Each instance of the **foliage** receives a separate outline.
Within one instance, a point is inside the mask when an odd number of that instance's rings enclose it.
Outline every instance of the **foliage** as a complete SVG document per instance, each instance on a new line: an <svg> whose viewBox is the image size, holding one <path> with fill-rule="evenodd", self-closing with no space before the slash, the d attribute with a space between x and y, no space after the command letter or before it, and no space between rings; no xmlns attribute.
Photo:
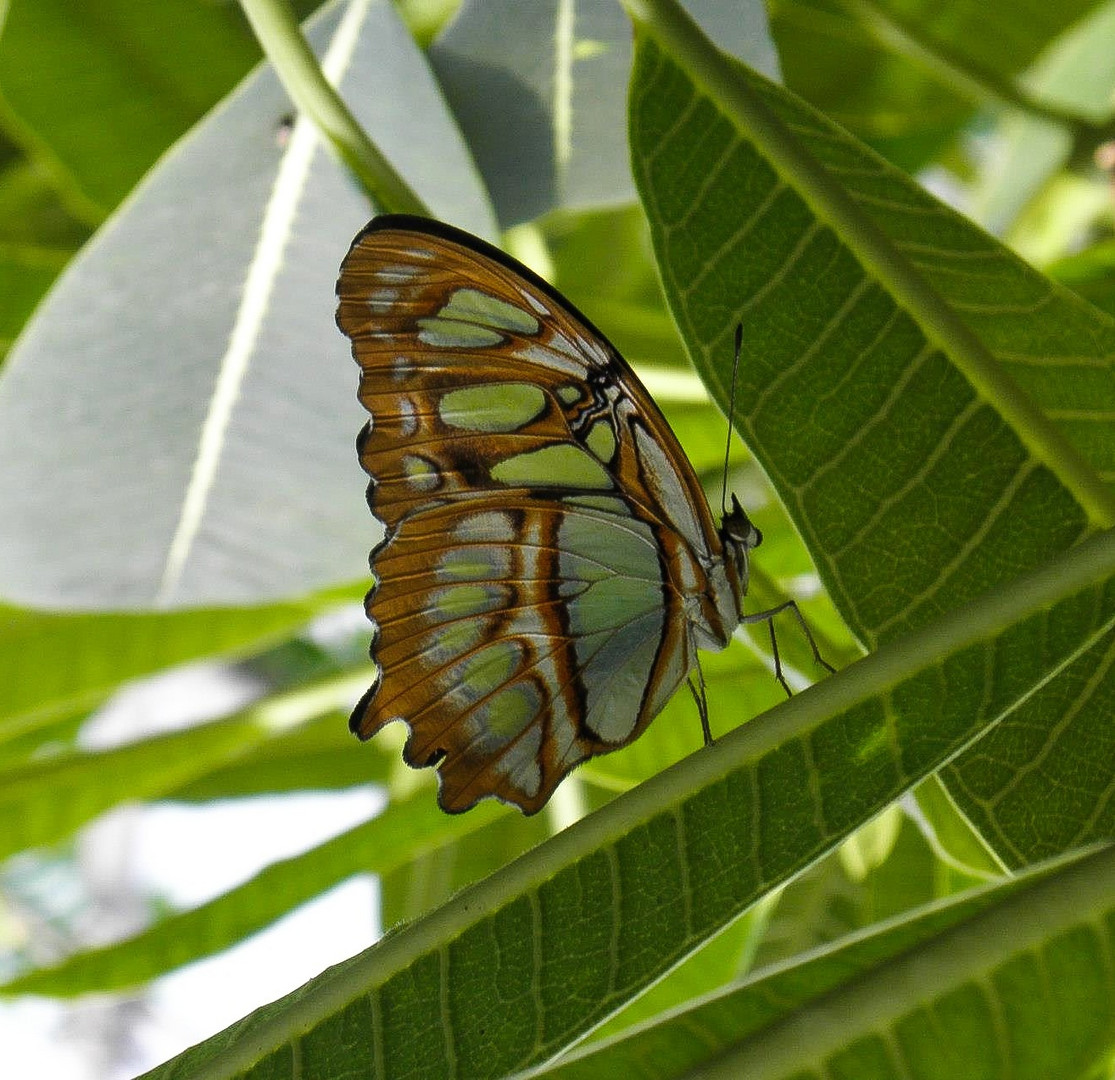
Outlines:
<svg viewBox="0 0 1115 1080"><path fill-rule="evenodd" d="M243 5L288 88L387 211L419 206L503 243L562 287L638 366L718 499L736 325L744 326L730 482L765 533L750 591L757 609L796 594L836 675L781 701L762 628L705 662L716 744L708 749L684 694L627 750L586 764L535 820L489 804L457 818L437 812L429 783L399 772L394 742L352 743L342 715L369 679L365 628L323 645L319 617L358 599L375 527L364 506L351 441L361 421L347 346L332 327L333 275L370 205L303 116L290 126L288 96L270 67L241 78L253 52L246 25L226 9L182 0L159 7L181 38L146 23L147 4L99 0L92 34L57 2L11 0L0 37L0 276L0 334L20 335L0 376L0 666L1 891L19 869L68 854L77 831L124 802L194 802L375 784L387 801L376 817L192 910L155 910L146 930L45 966L13 950L4 994L74 995L131 988L230 947L355 873L379 874L387 934L378 944L153 1071L150 1076L742 1076L1094 1077L1115 1058L1113 817L1115 590L1115 327L1110 182L1092 161L1111 137L1115 4L1084 1L1025 9L1002 1L812 0L761 5L661 0L546 5L484 0L432 33L446 6L409 6L423 49L384 0L325 5L306 33L352 116L331 99L274 1ZM196 659L236 662L255 673L254 700L226 716L96 749L82 739L89 717L127 682ZM819 676L796 624L787 619L778 642L799 686ZM60 98L61 72L87 71L84 93Z"/></svg>

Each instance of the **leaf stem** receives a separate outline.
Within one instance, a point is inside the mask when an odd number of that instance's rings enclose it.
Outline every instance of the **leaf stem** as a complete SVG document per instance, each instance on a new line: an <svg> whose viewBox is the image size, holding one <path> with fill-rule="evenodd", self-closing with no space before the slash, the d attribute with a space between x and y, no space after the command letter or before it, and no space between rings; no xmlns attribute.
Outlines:
<svg viewBox="0 0 1115 1080"><path fill-rule="evenodd" d="M368 137L328 80L301 32L288 0L239 0L264 51L297 108L311 118L327 142L354 174L378 208L385 211L430 215L422 201ZM362 18L368 0L350 5L337 34Z"/></svg>

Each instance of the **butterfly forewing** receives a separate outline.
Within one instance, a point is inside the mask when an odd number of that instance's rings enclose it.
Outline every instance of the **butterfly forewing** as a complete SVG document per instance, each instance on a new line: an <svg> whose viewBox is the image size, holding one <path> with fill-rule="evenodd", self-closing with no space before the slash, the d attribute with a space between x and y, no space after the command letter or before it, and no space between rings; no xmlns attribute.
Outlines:
<svg viewBox="0 0 1115 1080"><path fill-rule="evenodd" d="M341 269L338 320L361 368L359 397L373 417L358 440L361 463L370 476L369 503L388 531L371 559L377 581L366 607L377 629L372 651L381 675L353 714L353 729L365 739L396 718L409 724L405 760L415 766L439 764L440 802L447 810L463 811L490 794L534 813L574 764L632 741L659 710L689 669L694 628L701 643L722 648L738 621L738 600L704 496L671 431L627 364L585 318L529 270L467 234L421 218L378 217L357 237Z"/></svg>

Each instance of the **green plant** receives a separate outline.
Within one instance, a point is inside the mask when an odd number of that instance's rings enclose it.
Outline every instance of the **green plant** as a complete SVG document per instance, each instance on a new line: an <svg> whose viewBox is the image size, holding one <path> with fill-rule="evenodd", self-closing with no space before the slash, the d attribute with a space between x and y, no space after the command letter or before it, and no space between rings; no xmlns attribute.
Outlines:
<svg viewBox="0 0 1115 1080"><path fill-rule="evenodd" d="M269 692L241 714L96 754L71 741L88 710L125 679L195 656L246 655L297 637L303 621L362 588L335 588L371 535L352 476L335 467L337 414L310 407L289 415L286 375L309 396L322 355L352 378L344 342L325 337L330 295L284 275L307 261L327 280L356 227L359 199L298 127L262 183L227 160L229 144L262 155L283 97L268 74L245 86L167 158L54 292L0 382L0 493L49 530L70 519L104 558L74 550L73 527L8 566L5 590L45 603L128 604L132 613L49 615L11 608L3 656L15 694L0 729L4 855L58 842L122 799L205 799L379 780L392 795L383 814L195 911L169 915L134 939L13 977L5 991L66 994L131 985L232 943L353 872L382 874L387 934L380 943L149 1074L153 1076L512 1075L778 1076L1093 1076L1110 1067L1115 1034L1111 965L1115 887L1112 698L1115 322L926 192L907 172L958 157L973 98L1006 109L1003 129L1034 157L1026 187L975 183L1032 257L1091 206L1086 246L1066 272L1099 303L1110 303L1110 211L1063 193L1086 153L1107 138L1112 6L1079 2L1017 24L1008 6L772 5L787 80L887 153L888 161L811 106L722 52L669 0L626 0L635 30L627 131L642 214L626 179L614 64L626 39L597 10L562 4L543 35L536 5L501 5L498 38L479 4L431 49L447 111L428 70L384 3L323 10L311 34L356 113L386 87L395 107L360 118L397 176L343 123L322 125L389 211L421 204L489 235L501 221L520 255L543 246L556 281L636 360L656 360L666 409L697 467L717 483L724 427L685 370L655 284L646 237L680 338L710 394L726 410L735 325L745 326L735 425L750 452L733 476L765 534L752 595L767 607L815 567L826 593L805 606L840 673L784 702L764 667L762 634L707 664L716 745L703 750L692 703L680 695L635 746L580 769L548 813L528 822L490 804L453 819L399 783L392 748L349 746L338 711L367 677L367 667L337 654L282 667ZM137 321L152 356L188 361L149 383L119 363L118 310L92 323L113 347L73 368L57 297L102 297L121 254L153 291ZM158 208L186 199L228 201L214 279L246 282L233 297L200 298L212 321L188 325L158 287L164 267L206 247L154 229ZM294 40L277 4L245 4L298 101L317 114L313 66L292 72L283 58ZM41 425L45 408L60 409L71 442L138 445L144 467L54 453ZM507 41L554 58L539 93L506 94L517 59ZM157 467L169 495L137 501L134 477ZM792 625L779 638L798 672L815 671ZM102 375L76 402L49 388L94 371ZM979 18L1010 22L1012 35L973 34ZM204 430L226 455L207 469ZM774 55L763 28L751 60ZM245 400L262 423L230 419ZM141 404L156 422L128 421Z"/></svg>

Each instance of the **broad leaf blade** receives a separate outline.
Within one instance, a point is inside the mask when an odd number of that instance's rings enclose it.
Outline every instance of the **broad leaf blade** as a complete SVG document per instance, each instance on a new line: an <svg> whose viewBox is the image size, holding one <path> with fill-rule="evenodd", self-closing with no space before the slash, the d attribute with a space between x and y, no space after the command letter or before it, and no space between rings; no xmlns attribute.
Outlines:
<svg viewBox="0 0 1115 1080"><path fill-rule="evenodd" d="M554 209L581 209L630 202L635 198L623 133L625 90L631 63L631 29L619 5L579 0L524 3L519 0L466 0L455 19L430 47L431 62L484 177L503 226L530 220ZM763 4L753 1L726 6L713 0L687 0L687 9L723 47L773 77L777 74L777 58L767 30Z"/></svg>
<svg viewBox="0 0 1115 1080"><path fill-rule="evenodd" d="M633 158L671 306L693 358L722 402L728 401L732 336L742 323L747 353L738 378L738 425L791 513L838 608L865 645L888 640L1061 552L1095 526L1115 520L1109 481L1115 477L1115 322L1033 271L995 241L808 107L718 52L671 3L646 3L641 9L631 109ZM1109 835L1113 825L1102 777L1088 777L1080 796L1066 794L1061 778L1083 752L1111 761L1115 743L1107 718L1112 687L1102 650L1044 692L950 775L955 796L988 824L986 838L1013 862L1041 858L1074 844ZM1014 764L1041 750L1026 796L1058 811L1045 816L1052 834L1036 836L1021 801L1000 804L997 792L1014 777L994 763L1007 744ZM1058 727L1052 718L1068 713L1073 721Z"/></svg>
<svg viewBox="0 0 1115 1080"><path fill-rule="evenodd" d="M1086 467L1115 477L1115 442L1107 418L1115 405L1115 323L1029 269L1000 245L795 99L728 61L694 31L683 33L692 51L670 59L656 33L644 28L633 86L632 149L669 300L694 361L726 404L734 329L742 322L746 354L739 376L740 424L811 548L822 576L851 626L871 645L1046 559L1083 534L1091 514L1100 523L1112 512L1112 499ZM770 119L765 128L735 110L737 95ZM1044 420L1035 406L1057 407L1056 420ZM796 156L804 167L796 171L778 156ZM680 127L674 122L689 111L700 119ZM1070 470L1084 456L1084 478ZM1039 427L1023 431L1021 416Z"/></svg>
<svg viewBox="0 0 1115 1080"><path fill-rule="evenodd" d="M906 1072L928 1080L947 1080L951 1077L1081 1077L1108 1052L1114 1036L1110 957L1115 929L1115 856L1110 849L1060 867L1042 867L1039 873L965 894L781 969L757 975L637 1032L576 1052L567 1060L528 1075L549 1080L583 1080L603 1076L634 1076L644 1080L669 1080L692 1075L761 1078L812 1075L824 1059L834 1075L886 1080L899 1075L881 1051L883 1042L900 1049ZM1046 972L1071 969L1071 976L1060 981L1036 976L1039 968ZM958 1007L969 1014L965 1023L955 1014Z"/></svg>
<svg viewBox="0 0 1115 1080"><path fill-rule="evenodd" d="M1097 840L1115 838L1115 803L1112 799L1112 762L1115 758L1111 719L1115 709L1115 673L1111 649L1099 642L1065 671L1054 686L1043 688L1019 713L942 771L941 778L970 823L1005 864L1015 868ZM1035 636L1027 646L1040 655L1041 645Z"/></svg>
<svg viewBox="0 0 1115 1080"><path fill-rule="evenodd" d="M1086 542L1048 568L984 598L799 695L618 799L383 942L148 1074L152 1077L277 1077L342 1071L357 1064L369 1075L393 1074L495 1076L543 1062L589 1030L695 950L768 890L796 873L1046 684L1115 627L1115 534ZM1050 636L1062 652L1029 663L1022 652L1014 674L985 693L983 675L1015 655L1015 636L1047 625L1066 609L1074 612L1074 633Z"/></svg>
<svg viewBox="0 0 1115 1080"><path fill-rule="evenodd" d="M262 68L166 157L126 205L70 266L15 347L0 382L0 595L31 605L60 608L247 603L302 593L360 572L375 536L352 443L366 418L355 399L355 371L334 321L336 269L352 237L371 213L363 197L302 121L282 147L281 122L291 105L269 68ZM467 155L423 59L387 2L334 8L316 23L312 38L342 72L339 84L368 128L401 168L420 177L420 193L442 213L487 232L489 217ZM362 18L338 23L344 9Z"/></svg>

